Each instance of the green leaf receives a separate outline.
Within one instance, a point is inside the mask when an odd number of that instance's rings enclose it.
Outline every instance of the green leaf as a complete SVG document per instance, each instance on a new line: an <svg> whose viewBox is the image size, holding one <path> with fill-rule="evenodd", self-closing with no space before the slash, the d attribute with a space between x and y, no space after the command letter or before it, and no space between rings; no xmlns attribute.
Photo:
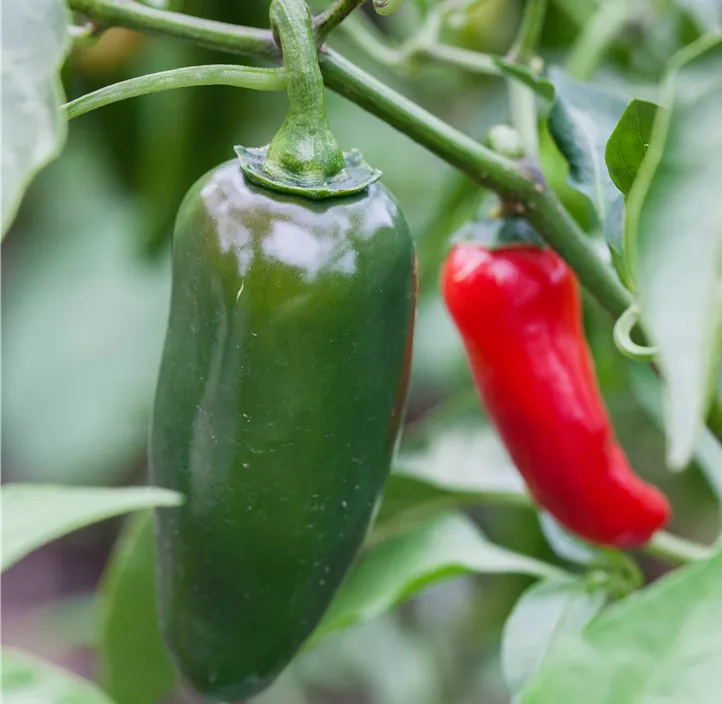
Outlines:
<svg viewBox="0 0 722 704"><path fill-rule="evenodd" d="M177 677L159 629L155 598L155 548L152 512L145 512L128 520L104 574L100 590L101 629L99 647L101 679L104 688L118 704L155 704L163 699L174 689Z"/></svg>
<svg viewBox="0 0 722 704"><path fill-rule="evenodd" d="M571 562L583 565L599 565L608 562L606 558L607 553L599 548L585 542L568 532L547 512L541 512L540 521L542 531L550 546L558 556Z"/></svg>
<svg viewBox="0 0 722 704"><path fill-rule="evenodd" d="M535 73L527 66L518 64L510 61L504 58L494 56L493 61L503 74L524 84L540 96L550 101L554 100L555 96L555 90L554 86L550 80Z"/></svg>
<svg viewBox="0 0 722 704"><path fill-rule="evenodd" d="M66 138L67 124L58 107L65 101L58 73L69 47L68 14L64 0L24 0L20 2L2 1L2 236L6 233L14 218L26 188L37 172L58 155Z"/></svg>
<svg viewBox="0 0 722 704"><path fill-rule="evenodd" d="M636 399L643 411L657 426L661 431L664 427L662 408L661 383L650 369L641 365L633 365L630 370L630 385ZM703 428L695 446L694 455L696 461L722 507L722 444L708 428Z"/></svg>
<svg viewBox="0 0 722 704"><path fill-rule="evenodd" d="M490 543L469 519L460 514L452 513L437 518L405 534L394 536L363 553L358 562L346 579L323 620L310 639L313 644L331 633L374 619L429 585L444 580L468 573L516 573L549 577L560 573L555 568L523 555L517 554Z"/></svg>
<svg viewBox="0 0 722 704"><path fill-rule="evenodd" d="M495 434L488 427L480 431L457 427L437 433L428 448L423 452L401 456L398 464L387 481L382 503L368 544L376 544L397 533L406 531L450 509L490 502L522 506L531 506L518 473Z"/></svg>
<svg viewBox="0 0 722 704"><path fill-rule="evenodd" d="M516 603L513 610L504 627L501 652L502 668L509 692L513 699L519 697L526 683L562 639L570 635L579 633L602 609L606 600L604 590L591 588L583 579L560 579L541 582L529 588Z"/></svg>
<svg viewBox="0 0 722 704"><path fill-rule="evenodd" d="M22 224L23 246L3 273L2 414L3 453L26 480L75 484L111 483L144 453L154 387L160 362L170 294L170 259L165 255L152 262L140 258L135 235L142 223L143 212L121 194L124 189L110 178L99 147L79 123L60 159L49 167L33 186L33 210Z"/></svg>
<svg viewBox="0 0 722 704"><path fill-rule="evenodd" d="M2 648L2 704L113 704L110 699L92 684L67 671L13 649Z"/></svg>
<svg viewBox="0 0 722 704"><path fill-rule="evenodd" d="M658 107L653 103L647 101L635 99L627 107L607 143L605 153L606 164L611 178L616 186L626 197L629 193L651 141L653 123Z"/></svg>
<svg viewBox="0 0 722 704"><path fill-rule="evenodd" d="M625 110L626 99L572 79L559 69L550 69L550 76L556 89L556 98L549 115L549 130L557 146L569 164L569 185L589 198L593 206L607 242L614 252L622 253L622 221L623 198L612 181L605 163L605 151L607 142Z"/></svg>
<svg viewBox="0 0 722 704"><path fill-rule="evenodd" d="M719 703L722 657L722 553L709 559L679 570L619 602L594 620L581 635L567 638L554 649L525 690L522 698L523 704L557 704L561 702L583 702L587 704L674 704L682 703L715 704Z"/></svg>
<svg viewBox="0 0 722 704"><path fill-rule="evenodd" d="M708 33L718 32L722 27L722 4L717 0L677 0L677 4L686 10L695 22L701 34Z"/></svg>
<svg viewBox="0 0 722 704"><path fill-rule="evenodd" d="M583 27L593 16L601 0L553 0L554 4L572 20L578 27Z"/></svg>
<svg viewBox="0 0 722 704"><path fill-rule="evenodd" d="M628 199L627 238L630 270L637 284L644 329L659 352L658 361L665 383L665 423L668 441L668 462L673 467L683 467L689 460L702 427L715 381L714 377L719 359L722 324L722 209L718 187L722 180L722 70L722 38L702 39L677 54L664 85L662 107L655 121L651 146Z"/></svg>
<svg viewBox="0 0 722 704"><path fill-rule="evenodd" d="M2 501L2 570L6 569L34 550L43 545L90 524L132 511L157 506L176 506L182 502L182 497L177 493L164 489L152 487L115 488L79 487L17 483L4 485L1 491Z"/></svg>
<svg viewBox="0 0 722 704"><path fill-rule="evenodd" d="M436 430L426 448L421 451L403 453L398 460L400 471L449 490L467 493L493 491L523 494L524 484L505 448L494 431L488 426L479 429L475 419L473 427L462 421L456 425Z"/></svg>

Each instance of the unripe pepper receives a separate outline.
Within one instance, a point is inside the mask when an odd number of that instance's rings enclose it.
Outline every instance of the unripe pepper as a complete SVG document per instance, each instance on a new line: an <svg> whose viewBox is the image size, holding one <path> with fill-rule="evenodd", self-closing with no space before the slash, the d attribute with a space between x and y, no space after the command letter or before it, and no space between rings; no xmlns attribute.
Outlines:
<svg viewBox="0 0 722 704"><path fill-rule="evenodd" d="M342 154L327 124L317 50L309 10L304 0L272 0L271 23L283 46L289 103L287 119L267 148L236 149L240 159L220 165L192 187L181 206L174 234L171 309L153 412L149 459L153 483L180 492L186 500L180 508L156 510L158 611L165 641L182 678L207 699L226 702L245 700L264 690L287 665L320 620L362 544L389 471L403 417L410 362L416 295L416 261L409 229L394 199L377 180L381 173L366 165L357 153Z"/></svg>
<svg viewBox="0 0 722 704"><path fill-rule="evenodd" d="M642 545L667 522L670 508L662 492L642 481L632 470L616 438L597 386L592 359L583 335L579 286L573 270L551 249L522 244L492 249L473 243L461 243L452 249L443 268L442 285L444 299L463 340L476 386L490 418L497 429L534 499L566 528L591 542L625 548Z"/></svg>
<svg viewBox="0 0 722 704"><path fill-rule="evenodd" d="M375 183L360 195L314 201L249 185L236 160L214 170L192 187L180 211L174 239L171 314L156 395L149 459L154 483L183 493L186 502L181 508L158 511L159 610L164 635L182 674L198 691L218 700L235 701L260 691L280 672L318 622L359 548L388 473L404 409L415 298L415 251L403 217L385 188Z"/></svg>

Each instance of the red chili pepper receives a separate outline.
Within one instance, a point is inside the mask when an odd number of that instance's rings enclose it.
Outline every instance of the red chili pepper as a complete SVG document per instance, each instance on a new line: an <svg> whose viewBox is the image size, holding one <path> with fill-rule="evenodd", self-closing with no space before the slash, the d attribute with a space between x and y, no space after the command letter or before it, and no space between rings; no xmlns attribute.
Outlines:
<svg viewBox="0 0 722 704"><path fill-rule="evenodd" d="M455 246L444 265L442 285L445 302L462 336L475 382L485 407L535 500L569 530L592 542L617 547L640 546L665 524L671 510L664 494L635 475L616 438L597 386L592 359L583 334L579 286L574 273L554 251L527 245L512 245L493 250L469 242Z"/></svg>

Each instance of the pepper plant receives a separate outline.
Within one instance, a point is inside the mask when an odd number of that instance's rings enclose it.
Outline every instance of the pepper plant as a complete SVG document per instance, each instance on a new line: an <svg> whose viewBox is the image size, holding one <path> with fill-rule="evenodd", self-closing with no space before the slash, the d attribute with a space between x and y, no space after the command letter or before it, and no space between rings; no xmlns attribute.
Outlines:
<svg viewBox="0 0 722 704"><path fill-rule="evenodd" d="M171 310L153 414L149 455L150 485L119 488L9 482L3 488L3 570L54 539L102 519L134 512L112 552L99 590L98 685L14 649L3 652L3 695L9 701L151 704L188 689L212 701L308 702L315 682L302 663L333 644L439 584L460 576L518 574L535 581L513 605L495 647L508 697L515 702L717 702L722 658L722 558L714 541L698 542L665 527L671 508L658 490L633 477L602 405L582 335L578 279L590 306L605 310L615 325L605 335L626 361L637 401L664 433L669 471L698 467L718 502L722 501L722 217L718 198L722 177L722 11L712 3L583 2L526 0L507 53L484 53L450 40L486 6L478 0L270 0L265 28L233 24L135 0L3 0L3 233L10 230L31 181L58 156L83 115L129 98L210 85L287 94L287 116L267 146L228 144L225 163L187 183L174 234ZM499 448L495 427L524 480L502 452L503 477L491 476L477 445L462 445L466 476L429 441L420 450L407 442L395 456L407 392L415 301L433 297L449 242L462 242L449 257L443 279L446 302L461 332L491 427L480 416L470 384L411 426L453 428L458 407L474 406L474 421ZM378 118L467 178L447 203L440 225L415 238L419 262L400 207L382 183L384 163L367 163L358 151L342 152L326 114L326 88ZM182 66L121 80L65 102L72 47L92 44L116 28L227 54L229 63ZM403 86L435 68L503 83L508 121L472 137L406 97ZM677 27L676 52L653 60L664 67L659 86L606 86L591 78L625 36L659 31ZM489 507L538 516L549 549L535 557L491 541L473 518ZM542 33L561 12L576 30L567 56L540 49ZM156 199L174 199L172 164L160 160L150 189ZM369 73L335 49L339 40L371 62ZM462 702L463 692L427 693L428 701ZM649 580L649 558L665 565L670 574Z"/></svg>

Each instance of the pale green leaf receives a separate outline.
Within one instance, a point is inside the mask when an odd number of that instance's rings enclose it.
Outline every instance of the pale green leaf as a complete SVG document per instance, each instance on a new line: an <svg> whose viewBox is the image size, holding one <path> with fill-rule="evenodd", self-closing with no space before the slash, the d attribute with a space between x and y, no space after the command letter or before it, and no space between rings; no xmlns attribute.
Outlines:
<svg viewBox="0 0 722 704"><path fill-rule="evenodd" d="M64 0L2 0L2 235L6 233L16 213L25 190L37 172L58 154L65 140L67 127L58 107L64 102L59 72L69 46L68 13Z"/></svg>
<svg viewBox="0 0 722 704"><path fill-rule="evenodd" d="M92 684L67 671L16 650L3 647L2 654L2 704L113 704L107 696Z"/></svg>
<svg viewBox="0 0 722 704"><path fill-rule="evenodd" d="M526 683L561 640L571 634L579 633L603 608L607 596L602 589L590 589L590 585L579 579L561 579L541 582L530 587L518 600L504 627L501 656L503 673L512 699L520 695Z"/></svg>
<svg viewBox="0 0 722 704"><path fill-rule="evenodd" d="M722 325L722 200L717 186L722 182L722 70L722 38L704 39L687 48L677 56L665 82L662 105L655 121L651 146L629 196L627 226L629 268L637 285L644 329L659 351L658 361L665 383L665 423L668 441L668 462L673 467L682 467L689 461L702 428L715 380L714 376L719 359L720 330Z"/></svg>
<svg viewBox="0 0 722 704"><path fill-rule="evenodd" d="M121 186L111 179L102 159L102 151L79 123L62 157L50 166L34 185L34 210L23 226L22 235L26 244L3 272L2 427L4 458L28 480L76 484L111 483L144 454L154 388L160 362L170 294L170 259L165 255L152 262L141 258L137 238L143 215L133 202L119 196Z"/></svg>
<svg viewBox="0 0 722 704"><path fill-rule="evenodd" d="M512 552L491 543L469 519L458 513L451 513L436 518L406 533L392 537L364 552L344 583L318 628L311 637L312 644L333 632L374 619L432 583L471 573L515 573L546 577L561 574L557 569L529 557Z"/></svg>
<svg viewBox="0 0 722 704"><path fill-rule="evenodd" d="M697 25L700 33L717 32L722 28L722 3L718 0L676 0L678 5L685 8Z"/></svg>
<svg viewBox="0 0 722 704"><path fill-rule="evenodd" d="M578 636L566 638L550 654L524 691L522 699L523 704L558 704L562 702L583 702L587 704L714 704L719 703L722 663L722 553L710 559L678 570L645 589L634 593L599 616Z"/></svg>
<svg viewBox="0 0 722 704"><path fill-rule="evenodd" d="M548 513L543 511L540 516L540 524L544 535L553 551L565 560L582 565L597 565L606 563L606 552L595 546L585 542L567 531Z"/></svg>
<svg viewBox="0 0 722 704"><path fill-rule="evenodd" d="M521 478L496 435L489 428L473 429L461 425L435 433L431 442L424 451L401 456L385 487L382 503L369 542L375 544L396 533L407 531L431 518L454 508L492 502L520 506L530 506Z"/></svg>
<svg viewBox="0 0 722 704"><path fill-rule="evenodd" d="M2 570L6 569L34 550L45 544L90 524L136 510L158 506L174 506L181 504L182 498L178 493L154 487L112 488L90 487L78 487L38 484L7 484L2 487Z"/></svg>
<svg viewBox="0 0 722 704"><path fill-rule="evenodd" d="M664 430L664 422L662 408L662 398L660 382L651 370L640 365L635 365L631 370L630 376L631 388L641 408L660 430ZM708 428L703 428L695 446L694 457L722 507L722 444Z"/></svg>

